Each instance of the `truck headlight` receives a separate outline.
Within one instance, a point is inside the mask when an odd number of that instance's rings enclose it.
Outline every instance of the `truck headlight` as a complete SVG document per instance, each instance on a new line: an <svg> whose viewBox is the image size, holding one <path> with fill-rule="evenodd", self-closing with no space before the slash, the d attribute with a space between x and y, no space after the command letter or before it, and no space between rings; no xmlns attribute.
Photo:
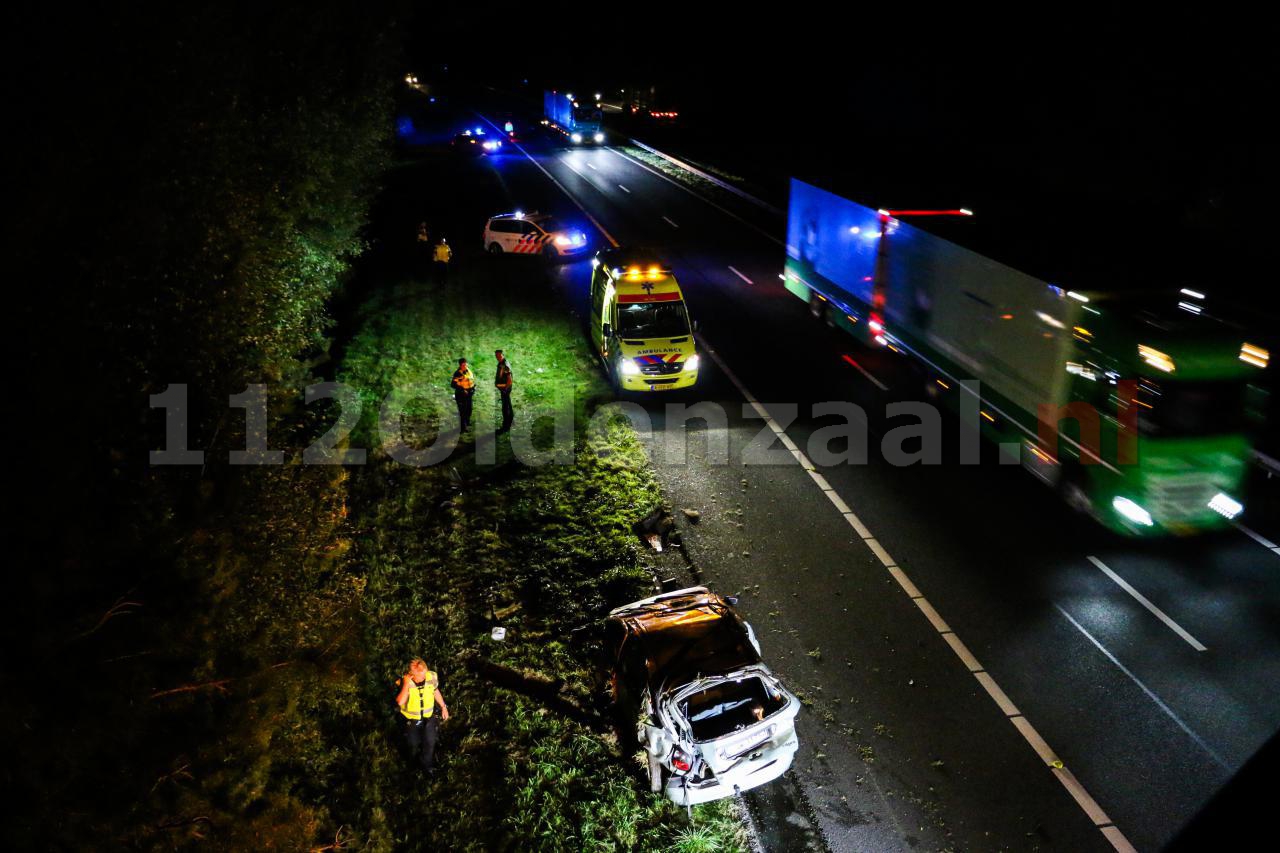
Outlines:
<svg viewBox="0 0 1280 853"><path fill-rule="evenodd" d="M605 138L603 133L598 132L593 136L595 143L603 143Z"/></svg>
<svg viewBox="0 0 1280 853"><path fill-rule="evenodd" d="M1113 499L1112 506L1123 517L1142 526L1153 526L1153 521L1149 512L1128 497L1118 496Z"/></svg>
<svg viewBox="0 0 1280 853"><path fill-rule="evenodd" d="M700 361L699 355L695 353L687 358L684 362L683 370L687 372L690 371L694 371L698 369Z"/></svg>
<svg viewBox="0 0 1280 853"><path fill-rule="evenodd" d="M1239 502L1224 493L1218 493L1208 504L1209 507L1231 521L1243 511L1243 505Z"/></svg>
<svg viewBox="0 0 1280 853"><path fill-rule="evenodd" d="M639 367L632 359L627 359L622 362L621 369L622 374L628 376L637 375L641 372Z"/></svg>
<svg viewBox="0 0 1280 853"><path fill-rule="evenodd" d="M572 143L581 143L583 139L582 135L579 133L574 133L570 136Z"/></svg>

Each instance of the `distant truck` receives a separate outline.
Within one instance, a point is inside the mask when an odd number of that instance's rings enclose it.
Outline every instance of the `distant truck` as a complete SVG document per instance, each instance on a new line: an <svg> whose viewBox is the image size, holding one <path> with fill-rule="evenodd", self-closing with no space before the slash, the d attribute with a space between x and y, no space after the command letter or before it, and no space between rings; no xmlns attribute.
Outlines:
<svg viewBox="0 0 1280 853"><path fill-rule="evenodd" d="M602 128L602 110L594 103L580 104L572 94L555 90L545 90L544 95L543 123L553 130L564 135L573 145L586 144L601 144L606 140Z"/></svg>
<svg viewBox="0 0 1280 853"><path fill-rule="evenodd" d="M694 330L679 286L669 266L642 250L616 248L599 252L594 259L590 291L591 340L614 386L620 391L669 391L692 387L697 382L700 360L693 335Z"/></svg>
<svg viewBox="0 0 1280 853"><path fill-rule="evenodd" d="M1021 465L1058 490L1069 505L1120 532L1183 534L1223 526L1242 512L1241 488L1251 451L1248 423L1250 393L1270 361L1268 351L1204 310L1204 294L1188 289L1173 293L1109 294L1071 290L1036 278L906 223L794 178L789 203L785 287L810 304L812 314L874 346L885 346L910 358L927 395L977 419L982 435L1017 454Z"/></svg>

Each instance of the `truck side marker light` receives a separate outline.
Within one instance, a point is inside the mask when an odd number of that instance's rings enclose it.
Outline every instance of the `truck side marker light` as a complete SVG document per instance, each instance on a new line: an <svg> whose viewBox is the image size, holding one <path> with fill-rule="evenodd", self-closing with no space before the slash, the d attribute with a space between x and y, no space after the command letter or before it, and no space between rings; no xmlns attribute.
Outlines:
<svg viewBox="0 0 1280 853"><path fill-rule="evenodd" d="M1175 368L1174 362L1167 354L1146 345L1138 345L1139 354L1147 364L1155 368L1164 372L1174 372Z"/></svg>
<svg viewBox="0 0 1280 853"><path fill-rule="evenodd" d="M1269 351L1261 347L1248 343L1244 343L1241 348L1239 359L1247 363L1260 368L1267 368L1269 361Z"/></svg>

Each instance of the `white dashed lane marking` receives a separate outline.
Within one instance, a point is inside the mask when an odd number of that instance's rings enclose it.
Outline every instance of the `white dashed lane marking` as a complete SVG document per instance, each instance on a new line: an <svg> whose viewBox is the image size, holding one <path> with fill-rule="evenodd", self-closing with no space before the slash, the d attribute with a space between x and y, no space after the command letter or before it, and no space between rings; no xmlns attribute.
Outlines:
<svg viewBox="0 0 1280 853"><path fill-rule="evenodd" d="M1037 754L1081 809L1118 852L1129 853L1135 850L1124 835L1045 741L1031 723L1018 709L936 610L920 592L890 554L841 498L803 452L797 448L778 423L703 338L698 336L699 344L752 407L765 421L783 446L788 450L896 581L1025 740Z"/></svg>
<svg viewBox="0 0 1280 853"><path fill-rule="evenodd" d="M1095 556L1088 556L1087 559L1150 612L1197 651L1201 652L1206 651L1206 647L1165 613Z"/></svg>

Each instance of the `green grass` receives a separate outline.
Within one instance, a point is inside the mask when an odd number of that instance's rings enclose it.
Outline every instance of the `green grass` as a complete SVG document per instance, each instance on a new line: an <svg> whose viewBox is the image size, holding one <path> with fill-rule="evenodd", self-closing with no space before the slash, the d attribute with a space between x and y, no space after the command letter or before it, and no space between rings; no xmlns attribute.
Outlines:
<svg viewBox="0 0 1280 853"><path fill-rule="evenodd" d="M603 457L587 450L586 415L610 397L578 325L550 293L536 266L477 262L471 270L457 270L447 289L407 280L371 299L337 378L358 390L366 411L351 440L371 449L369 464L354 472L351 487L356 562L366 581L363 591L366 698L370 706L385 709L384 726L362 738L368 772L360 784L369 824L364 842L369 850L445 844L450 849L651 850L740 850L740 827L726 803L697 807L691 826L684 811L650 792L638 761L620 752L615 739L547 708L532 698L493 685L462 663L470 655L564 682L559 695L587 709L599 709L603 679L599 660L590 645L570 643L572 630L599 620L610 607L649 594L650 578L630 526L662 499L642 448L625 420L611 420L591 446L606 442L612 451ZM477 418L497 407L492 384L493 348L504 347L513 365L518 425L552 413L571 389L576 464L527 467L514 460L505 437L488 463L464 445L444 464L418 470L392 461L378 450L373 409L395 388L426 387L433 403L409 410L422 437L433 437L452 404L447 382L459 355L469 357L478 380ZM422 655L439 672L453 718L441 727L440 777L429 783L408 767L393 733L390 686L412 655ZM491 608L505 614L506 642L490 640ZM533 434L543 448L552 435L549 417Z"/></svg>

